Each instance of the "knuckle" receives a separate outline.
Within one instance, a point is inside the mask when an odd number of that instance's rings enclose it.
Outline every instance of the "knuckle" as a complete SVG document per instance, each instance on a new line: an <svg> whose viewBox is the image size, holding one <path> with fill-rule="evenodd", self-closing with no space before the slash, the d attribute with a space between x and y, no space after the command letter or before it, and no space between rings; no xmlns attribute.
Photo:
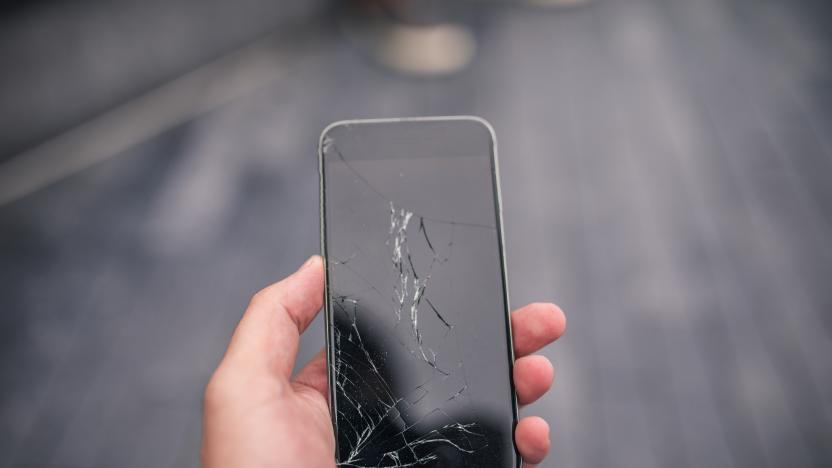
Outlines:
<svg viewBox="0 0 832 468"><path fill-rule="evenodd" d="M260 307L272 307L281 305L281 298L285 292L282 289L281 283L276 283L265 287L254 293L251 297L249 303L249 307L255 306Z"/></svg>
<svg viewBox="0 0 832 468"><path fill-rule="evenodd" d="M222 369L218 368L211 376L205 388L204 395L204 401L207 408L214 406L220 405L229 398L231 391L228 379Z"/></svg>
<svg viewBox="0 0 832 468"><path fill-rule="evenodd" d="M268 288L264 288L254 293L250 299L249 304L251 306L267 302L268 294Z"/></svg>

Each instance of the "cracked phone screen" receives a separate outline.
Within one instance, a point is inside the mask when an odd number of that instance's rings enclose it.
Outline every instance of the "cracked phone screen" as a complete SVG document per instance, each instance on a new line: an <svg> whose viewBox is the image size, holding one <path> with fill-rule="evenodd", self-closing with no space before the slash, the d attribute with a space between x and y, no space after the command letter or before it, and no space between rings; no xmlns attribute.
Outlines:
<svg viewBox="0 0 832 468"><path fill-rule="evenodd" d="M492 135L487 126L477 119L448 119L347 122L330 126L321 137L323 244L327 265L328 354L330 371L331 405L337 441L336 463L343 467L518 467L512 436L516 412L511 376L510 349Z"/></svg>

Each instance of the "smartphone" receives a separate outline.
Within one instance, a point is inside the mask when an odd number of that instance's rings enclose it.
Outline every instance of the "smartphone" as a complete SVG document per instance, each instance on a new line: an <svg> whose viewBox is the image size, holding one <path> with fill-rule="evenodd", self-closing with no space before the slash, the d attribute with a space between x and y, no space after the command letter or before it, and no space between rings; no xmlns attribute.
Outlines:
<svg viewBox="0 0 832 468"><path fill-rule="evenodd" d="M325 313L331 413L337 441L336 460L341 467L520 467L513 436L517 418L517 406L512 377L513 358L505 264L495 135L489 123L475 116L342 121L330 125L323 131L319 143L322 249L326 265Z"/></svg>

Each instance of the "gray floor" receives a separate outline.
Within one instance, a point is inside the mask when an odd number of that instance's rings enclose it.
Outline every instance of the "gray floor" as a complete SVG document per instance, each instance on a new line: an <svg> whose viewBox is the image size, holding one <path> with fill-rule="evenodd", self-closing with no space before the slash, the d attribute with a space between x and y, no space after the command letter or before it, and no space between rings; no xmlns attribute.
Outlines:
<svg viewBox="0 0 832 468"><path fill-rule="evenodd" d="M569 331L563 341L544 351L557 365L555 390L523 413L544 415L553 426L553 450L544 467L823 467L832 464L832 167L832 17L822 2L679 0L605 0L589 8L557 12L485 5L476 19L480 50L475 64L461 75L443 80L412 80L387 73L344 42L323 17L313 31L276 43L275 60L281 70L273 79L78 172L0 208L0 371L0 467L197 467L202 389L251 293L286 274L318 248L316 141L324 124L343 118L477 113L494 123L500 144L510 288L514 306L537 300L557 300L569 314ZM323 343L320 320L304 338L301 359L309 358Z"/></svg>

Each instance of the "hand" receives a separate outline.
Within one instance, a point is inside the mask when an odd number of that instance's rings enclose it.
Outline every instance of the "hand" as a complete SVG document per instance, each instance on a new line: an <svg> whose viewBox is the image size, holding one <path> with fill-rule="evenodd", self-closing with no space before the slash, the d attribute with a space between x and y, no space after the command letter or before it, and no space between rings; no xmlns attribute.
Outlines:
<svg viewBox="0 0 832 468"><path fill-rule="evenodd" d="M335 441L328 407L326 359L323 350L292 379L291 374L295 362L300 336L323 306L323 260L315 255L292 275L254 295L232 338L226 353L207 386L205 395L202 462L204 468L276 468L300 466L314 468L334 468ZM557 339L565 331L565 318L561 310L552 304L532 304L513 312L511 317L516 360L514 370L515 387L520 405L532 403L548 391L553 381L553 367L546 357L531 354ZM516 426L515 441L527 468L543 460L549 449L549 427L542 418L525 416Z"/></svg>

